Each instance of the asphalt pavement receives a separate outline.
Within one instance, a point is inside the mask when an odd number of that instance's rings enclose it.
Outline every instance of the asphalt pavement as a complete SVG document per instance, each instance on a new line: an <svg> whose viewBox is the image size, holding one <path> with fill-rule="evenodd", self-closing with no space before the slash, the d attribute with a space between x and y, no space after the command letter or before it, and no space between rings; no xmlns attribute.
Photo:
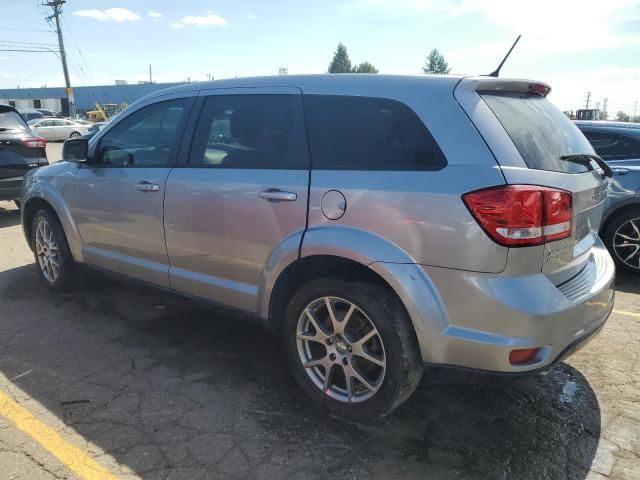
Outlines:
<svg viewBox="0 0 640 480"><path fill-rule="evenodd" d="M18 212L8 203L0 203L0 477L13 479L110 478L133 479L457 479L603 479L636 480L640 478L640 280L620 275L615 311L599 336L565 363L560 364L544 377L514 381L454 375L429 369L415 394L388 418L366 424L349 423L331 417L311 406L289 375L278 340L261 328L192 301L129 282L118 281L96 274L85 274L77 289L67 294L52 294L41 283L21 231Z"/></svg>

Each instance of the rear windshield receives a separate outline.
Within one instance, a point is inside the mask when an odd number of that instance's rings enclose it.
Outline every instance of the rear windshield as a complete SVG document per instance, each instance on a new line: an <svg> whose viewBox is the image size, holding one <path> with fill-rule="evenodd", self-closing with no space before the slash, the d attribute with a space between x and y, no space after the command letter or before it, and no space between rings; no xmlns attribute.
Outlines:
<svg viewBox="0 0 640 480"><path fill-rule="evenodd" d="M13 111L0 111L0 132L6 131L19 130L25 131L29 128L27 126L20 116L20 115Z"/></svg>
<svg viewBox="0 0 640 480"><path fill-rule="evenodd" d="M590 169L586 165L573 162L560 160L560 156L569 154L588 153L595 153L591 145L574 124L559 110L545 98L521 94L501 93L481 93L482 97L494 113L505 129L529 168L533 169L572 173L581 173Z"/></svg>

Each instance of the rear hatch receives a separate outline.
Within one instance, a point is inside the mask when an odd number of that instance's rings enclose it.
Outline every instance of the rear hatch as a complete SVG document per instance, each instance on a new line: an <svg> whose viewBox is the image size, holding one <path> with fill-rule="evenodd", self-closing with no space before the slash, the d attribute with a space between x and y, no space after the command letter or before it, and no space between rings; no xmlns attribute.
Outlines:
<svg viewBox="0 0 640 480"><path fill-rule="evenodd" d="M456 90L456 97L487 142L500 165L507 184L540 186L571 193L570 231L562 239L546 241L541 245L523 248L510 249L509 259L530 267L545 272L557 286L576 275L588 263L590 250L596 242L603 212L608 180L598 162L580 154L595 155L594 149L574 124L546 98L550 88L540 82L504 80L492 78L464 79Z"/></svg>

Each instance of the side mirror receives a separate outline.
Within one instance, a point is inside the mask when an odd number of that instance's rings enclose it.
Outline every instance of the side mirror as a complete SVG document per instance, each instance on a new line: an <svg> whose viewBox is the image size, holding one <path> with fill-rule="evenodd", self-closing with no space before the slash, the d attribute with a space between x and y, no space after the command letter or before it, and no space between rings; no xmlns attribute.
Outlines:
<svg viewBox="0 0 640 480"><path fill-rule="evenodd" d="M75 138L66 140L63 145L62 154L63 159L68 161L83 162L87 162L88 152L88 140L83 138Z"/></svg>

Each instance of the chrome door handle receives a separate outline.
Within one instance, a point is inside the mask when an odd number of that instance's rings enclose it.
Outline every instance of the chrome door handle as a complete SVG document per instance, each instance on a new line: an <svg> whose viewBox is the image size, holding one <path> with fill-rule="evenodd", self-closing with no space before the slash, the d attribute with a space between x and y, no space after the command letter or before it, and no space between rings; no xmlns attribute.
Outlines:
<svg viewBox="0 0 640 480"><path fill-rule="evenodd" d="M259 198L264 199L270 201L297 201L297 194L293 192L287 192L275 189L270 189L268 190L262 191L257 194Z"/></svg>
<svg viewBox="0 0 640 480"><path fill-rule="evenodd" d="M144 181L139 183L135 184L135 189L144 192L156 192L160 189L159 185Z"/></svg>

